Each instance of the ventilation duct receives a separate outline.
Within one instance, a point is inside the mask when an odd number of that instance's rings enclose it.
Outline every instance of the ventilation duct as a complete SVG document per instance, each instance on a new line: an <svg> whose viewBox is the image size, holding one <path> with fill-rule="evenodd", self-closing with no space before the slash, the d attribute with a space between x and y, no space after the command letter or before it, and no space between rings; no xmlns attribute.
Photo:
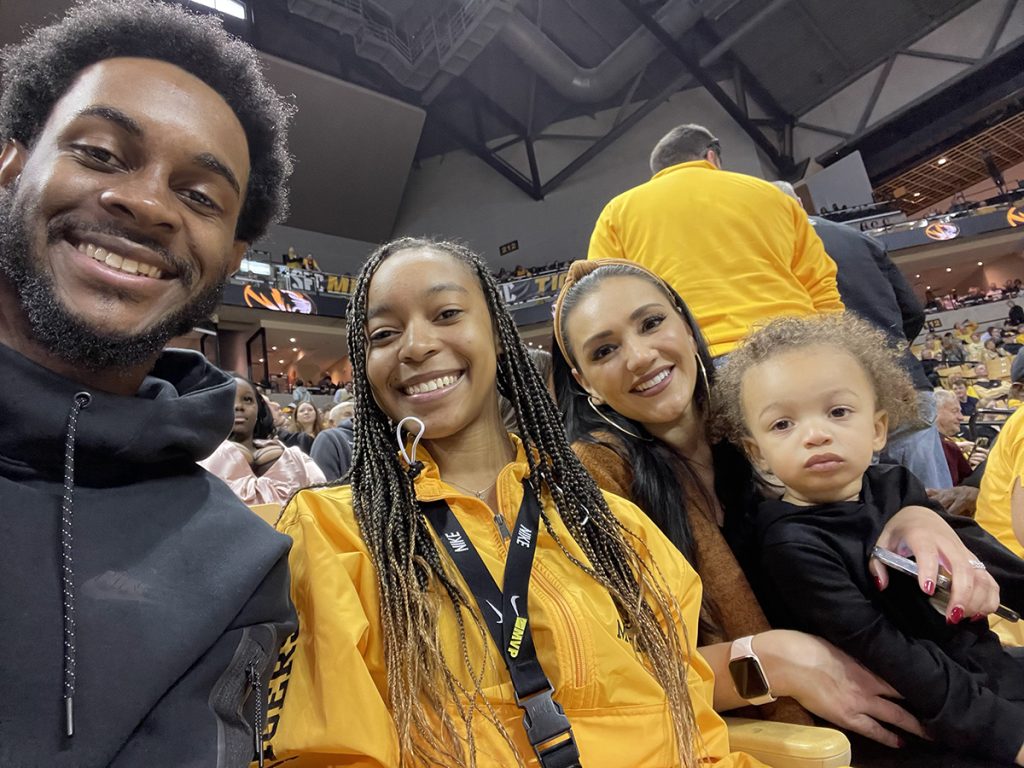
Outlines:
<svg viewBox="0 0 1024 768"><path fill-rule="evenodd" d="M353 38L356 52L363 58L380 64L400 85L420 93L441 73L442 78L459 75L493 39L514 10L519 0L466 0L453 11L432 17L416 34L407 34L398 28L386 13L370 0L288 0L289 11Z"/></svg>

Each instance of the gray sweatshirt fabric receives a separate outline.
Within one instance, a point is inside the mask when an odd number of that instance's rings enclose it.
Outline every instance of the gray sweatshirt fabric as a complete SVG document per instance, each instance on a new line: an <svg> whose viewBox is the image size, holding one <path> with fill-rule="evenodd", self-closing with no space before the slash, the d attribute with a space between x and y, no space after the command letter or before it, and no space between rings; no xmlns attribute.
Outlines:
<svg viewBox="0 0 1024 768"><path fill-rule="evenodd" d="M0 537L4 552L0 566L0 740L0 764L6 768L135 767L246 767L254 755L254 728L265 708L266 685L282 642L296 627L290 598L286 555L291 543L248 510L222 482L196 465L228 435L233 415L234 381L193 351L166 351L133 398L95 391L57 375L0 344ZM62 499L71 496L73 515L64 515L71 550L62 552ZM74 736L66 736L69 669L73 690ZM81 393L87 393L75 428L68 430L71 405ZM70 610L61 577L71 568ZM66 489L69 462L74 480Z"/></svg>

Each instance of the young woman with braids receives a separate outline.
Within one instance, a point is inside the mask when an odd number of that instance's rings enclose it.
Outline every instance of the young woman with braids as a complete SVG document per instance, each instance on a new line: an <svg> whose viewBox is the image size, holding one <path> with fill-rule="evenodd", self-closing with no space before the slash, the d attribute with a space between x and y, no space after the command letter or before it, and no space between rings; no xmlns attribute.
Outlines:
<svg viewBox="0 0 1024 768"><path fill-rule="evenodd" d="M542 764L592 767L695 768L705 756L724 768L759 766L751 757L729 752L725 726L711 708L711 679L707 665L692 649L701 588L695 573L653 524L633 505L601 492L568 447L559 417L484 262L463 247L450 243L405 239L380 247L363 266L348 314L348 336L356 409L354 452L348 485L302 491L291 500L277 527L295 540L291 553L292 593L302 628L285 647L271 689L265 757L289 766L539 766L515 692L539 722L535 702L552 701L564 709L580 756ZM519 652L529 660L527 630L551 698L522 690ZM474 551L499 592L492 602L466 564ZM514 405L518 438L505 430L499 412L499 392ZM532 498L540 499L539 524L531 529L523 520ZM415 416L425 427L404 435L400 451L394 435ZM522 562L521 548L535 553L525 572L507 565ZM510 633L509 647L500 649L492 633ZM559 748L568 744L562 732L554 740Z"/></svg>
<svg viewBox="0 0 1024 768"><path fill-rule="evenodd" d="M900 739L882 724L920 733L919 723L889 698L894 690L826 641L800 632L771 629L750 586L759 587L754 570L749 583L745 575L746 511L760 491L750 465L738 450L712 438L707 427L715 368L699 329L679 295L658 276L632 262L610 259L574 262L555 306L555 385L571 445L602 488L627 498L643 508L700 573L706 598L701 608L699 650L715 670L715 708L723 712L747 704L730 680L729 665L734 641L750 637L774 695L793 697L808 710L854 732L895 747ZM921 568L921 588L934 579L940 562L952 572L956 593L950 603L975 613L990 612L997 606L997 587L988 575L969 566L971 555L940 517L924 507L907 507L892 519L877 543L887 548L915 553ZM806 718L790 701L762 708L761 716L787 720ZM880 590L887 586L887 576L882 567L875 571Z"/></svg>

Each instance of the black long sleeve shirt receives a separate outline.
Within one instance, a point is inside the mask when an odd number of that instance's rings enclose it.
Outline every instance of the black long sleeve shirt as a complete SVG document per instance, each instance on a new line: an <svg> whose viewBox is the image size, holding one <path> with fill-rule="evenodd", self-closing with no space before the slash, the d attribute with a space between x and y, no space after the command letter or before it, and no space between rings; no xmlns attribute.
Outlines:
<svg viewBox="0 0 1024 768"><path fill-rule="evenodd" d="M905 699L904 703L937 741L1011 764L1024 741L1024 662L1007 654L985 622L964 622L951 626L931 604L912 577L893 573L887 590L879 592L867 567L871 550L887 521L905 505L933 506L915 477L901 466L875 466L866 471L860 500L806 507L770 500L759 505L756 520L763 594L773 625L798 629L824 637L890 683ZM942 515L1000 583L1002 602L1018 610L1024 607L1024 563L969 519Z"/></svg>

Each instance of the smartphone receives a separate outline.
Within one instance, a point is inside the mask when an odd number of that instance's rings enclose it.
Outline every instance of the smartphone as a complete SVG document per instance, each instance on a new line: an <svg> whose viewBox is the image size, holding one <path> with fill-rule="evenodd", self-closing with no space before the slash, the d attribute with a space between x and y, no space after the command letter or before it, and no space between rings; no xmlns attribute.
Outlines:
<svg viewBox="0 0 1024 768"><path fill-rule="evenodd" d="M897 571L914 577L918 577L918 567L915 561L878 546L874 546L871 556ZM994 612L999 616L1013 622L1020 621L1020 615L1011 609L1001 605ZM940 573L936 579L936 592L948 592L952 584L948 577Z"/></svg>

